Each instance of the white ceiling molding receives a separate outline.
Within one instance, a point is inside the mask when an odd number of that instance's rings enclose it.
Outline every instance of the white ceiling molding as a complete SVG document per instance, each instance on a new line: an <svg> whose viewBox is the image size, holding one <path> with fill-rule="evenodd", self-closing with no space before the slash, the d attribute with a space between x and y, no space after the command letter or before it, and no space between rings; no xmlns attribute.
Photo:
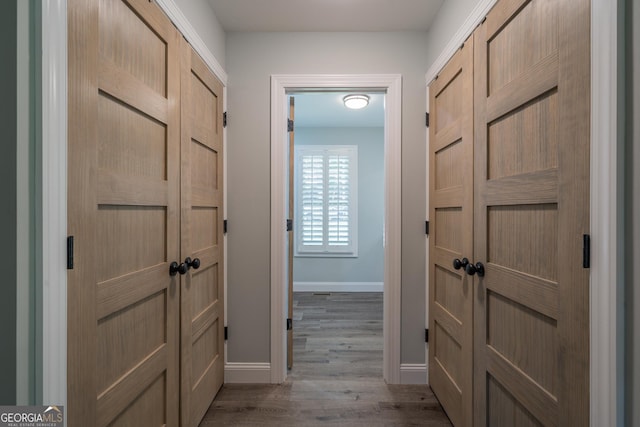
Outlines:
<svg viewBox="0 0 640 427"><path fill-rule="evenodd" d="M228 77L226 72L201 38L195 29L177 5L173 0L155 0L156 2L176 26L177 28L200 56L224 86L227 86Z"/></svg>
<svg viewBox="0 0 640 427"><path fill-rule="evenodd" d="M487 15L490 10L498 0L480 0L476 6L435 61L431 66L426 74L427 87L431 82L440 72L449 60Z"/></svg>

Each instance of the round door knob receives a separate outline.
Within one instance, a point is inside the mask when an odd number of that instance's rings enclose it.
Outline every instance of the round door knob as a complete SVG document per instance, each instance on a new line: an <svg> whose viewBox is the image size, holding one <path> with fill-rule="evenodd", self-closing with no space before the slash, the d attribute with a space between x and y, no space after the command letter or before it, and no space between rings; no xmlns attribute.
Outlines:
<svg viewBox="0 0 640 427"><path fill-rule="evenodd" d="M470 263L466 266L465 270L467 274L472 276L476 274L477 273L479 277L483 277L485 274L484 266L481 262L477 262L475 265Z"/></svg>
<svg viewBox="0 0 640 427"><path fill-rule="evenodd" d="M169 269L170 276L174 276L178 273L182 275L186 274L186 273L188 269L187 265L184 263L179 264L175 261L170 264Z"/></svg>
<svg viewBox="0 0 640 427"><path fill-rule="evenodd" d="M178 270L177 270L180 275L182 275L186 274L189 268L186 263L182 263L178 266Z"/></svg>
<svg viewBox="0 0 640 427"><path fill-rule="evenodd" d="M186 257L188 258L185 258L185 264L186 264L188 268L198 269L200 267L201 263L202 262L198 259L200 258L194 258L193 261L190 257Z"/></svg>
<svg viewBox="0 0 640 427"><path fill-rule="evenodd" d="M462 260L461 260L457 258L453 260L453 265L454 269L458 270L462 268L465 269L469 263L468 259L466 258L462 258Z"/></svg>
<svg viewBox="0 0 640 427"><path fill-rule="evenodd" d="M175 261L171 263L169 267L169 272L170 276L174 276L178 273L179 269L179 264Z"/></svg>

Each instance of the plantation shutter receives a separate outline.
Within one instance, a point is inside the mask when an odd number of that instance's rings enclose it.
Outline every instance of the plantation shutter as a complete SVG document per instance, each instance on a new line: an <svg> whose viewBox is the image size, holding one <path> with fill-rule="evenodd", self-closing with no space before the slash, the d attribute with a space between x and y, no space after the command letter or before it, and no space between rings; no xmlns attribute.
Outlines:
<svg viewBox="0 0 640 427"><path fill-rule="evenodd" d="M323 246L324 226L324 158L322 153L316 154L302 155L302 171L300 199L302 203L301 222L301 238L303 246L315 247L319 249Z"/></svg>
<svg viewBox="0 0 640 427"><path fill-rule="evenodd" d="M298 146L297 151L296 173L297 219L297 253L318 255L323 254L352 256L356 254L357 244L356 234L357 184L357 146Z"/></svg>
<svg viewBox="0 0 640 427"><path fill-rule="evenodd" d="M328 175L327 190L328 229L327 244L329 246L347 247L350 243L350 216L349 209L351 201L350 198L350 157L346 154L328 154L327 159L328 163L327 170Z"/></svg>

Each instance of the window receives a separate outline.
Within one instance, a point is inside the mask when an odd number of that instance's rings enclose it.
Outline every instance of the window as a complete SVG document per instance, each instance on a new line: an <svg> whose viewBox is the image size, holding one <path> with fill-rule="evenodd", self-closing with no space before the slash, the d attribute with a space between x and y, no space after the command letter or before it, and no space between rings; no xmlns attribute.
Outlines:
<svg viewBox="0 0 640 427"><path fill-rule="evenodd" d="M296 256L357 256L357 146L332 146L309 145L296 147L295 175L296 225Z"/></svg>

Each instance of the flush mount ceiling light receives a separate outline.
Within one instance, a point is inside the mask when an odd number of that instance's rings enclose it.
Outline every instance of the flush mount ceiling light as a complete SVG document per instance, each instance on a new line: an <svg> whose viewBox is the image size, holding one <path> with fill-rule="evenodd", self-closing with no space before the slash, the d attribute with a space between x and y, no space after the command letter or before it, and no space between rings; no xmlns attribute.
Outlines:
<svg viewBox="0 0 640 427"><path fill-rule="evenodd" d="M361 109L367 106L369 102L369 96L362 94L350 94L343 98L344 105L348 108L353 109Z"/></svg>

